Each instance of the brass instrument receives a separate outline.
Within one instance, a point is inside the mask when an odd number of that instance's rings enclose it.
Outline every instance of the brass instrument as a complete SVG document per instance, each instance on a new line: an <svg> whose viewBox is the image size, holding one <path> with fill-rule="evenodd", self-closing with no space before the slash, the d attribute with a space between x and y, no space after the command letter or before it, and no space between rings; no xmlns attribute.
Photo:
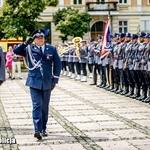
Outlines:
<svg viewBox="0 0 150 150"><path fill-rule="evenodd" d="M78 37L76 37L71 41L75 44L76 48L76 54L79 59L80 59L81 52L80 43L82 40L82 38Z"/></svg>

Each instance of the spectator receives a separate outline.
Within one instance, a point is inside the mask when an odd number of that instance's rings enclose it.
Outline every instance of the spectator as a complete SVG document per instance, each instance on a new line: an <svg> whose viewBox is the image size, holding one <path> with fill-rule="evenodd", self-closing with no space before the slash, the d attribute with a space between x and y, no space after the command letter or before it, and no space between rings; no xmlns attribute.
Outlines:
<svg viewBox="0 0 150 150"><path fill-rule="evenodd" d="M12 78L12 56L13 50L12 46L9 46L8 51L6 54L6 64L7 72L9 76L8 78Z"/></svg>
<svg viewBox="0 0 150 150"><path fill-rule="evenodd" d="M20 60L20 56L13 53L13 57L12 66L12 80L16 79L15 78L16 68L17 67L18 74L18 78L21 80L22 79L21 75L21 71ZM14 47L15 47L15 46L14 45Z"/></svg>

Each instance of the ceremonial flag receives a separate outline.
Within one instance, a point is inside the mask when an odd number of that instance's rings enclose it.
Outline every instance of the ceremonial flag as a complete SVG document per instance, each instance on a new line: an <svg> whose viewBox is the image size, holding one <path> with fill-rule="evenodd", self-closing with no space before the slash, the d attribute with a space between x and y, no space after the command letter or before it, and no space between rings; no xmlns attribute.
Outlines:
<svg viewBox="0 0 150 150"><path fill-rule="evenodd" d="M110 19L109 17L106 21L104 28L104 33L102 46L102 50L100 56L101 54L101 59L102 59L110 53L111 44L110 33Z"/></svg>

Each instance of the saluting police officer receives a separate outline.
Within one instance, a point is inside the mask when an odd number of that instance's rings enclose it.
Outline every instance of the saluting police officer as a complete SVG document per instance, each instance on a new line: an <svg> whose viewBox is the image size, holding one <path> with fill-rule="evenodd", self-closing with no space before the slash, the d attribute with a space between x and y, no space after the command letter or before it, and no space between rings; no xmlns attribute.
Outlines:
<svg viewBox="0 0 150 150"><path fill-rule="evenodd" d="M32 34L30 38L25 42L24 42L14 49L15 54L23 56L27 58L29 62L29 71L28 76L26 81L26 85L30 87L30 92L32 100L33 112L32 111L34 125L34 129L35 133L34 132L34 137L41 141L42 137L43 136L47 136L46 127L48 119L48 115L50 98L51 92L55 86L58 82L61 69L61 62L56 49L53 45L45 44L45 31L42 29L36 29ZM30 44L34 41L35 44Z"/></svg>

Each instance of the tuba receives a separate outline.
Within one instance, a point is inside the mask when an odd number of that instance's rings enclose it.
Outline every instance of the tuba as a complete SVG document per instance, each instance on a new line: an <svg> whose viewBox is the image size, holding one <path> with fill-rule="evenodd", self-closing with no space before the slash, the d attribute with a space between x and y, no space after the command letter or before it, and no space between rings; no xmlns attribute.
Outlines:
<svg viewBox="0 0 150 150"><path fill-rule="evenodd" d="M82 38L78 37L76 37L71 41L75 44L76 48L76 54L79 59L80 59L81 50L80 43L82 40Z"/></svg>

